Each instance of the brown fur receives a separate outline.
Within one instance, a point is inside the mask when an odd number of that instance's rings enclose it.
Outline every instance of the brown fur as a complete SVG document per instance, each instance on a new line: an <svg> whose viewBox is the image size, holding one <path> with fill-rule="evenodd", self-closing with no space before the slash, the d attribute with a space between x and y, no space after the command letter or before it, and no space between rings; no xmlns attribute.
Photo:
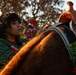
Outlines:
<svg viewBox="0 0 76 75"><path fill-rule="evenodd" d="M58 33L57 33L54 31L46 31L48 32L43 32L43 33L37 36L30 41L23 47L21 49L13 58L6 66L3 70L0 75L72 75L71 71L72 69L71 61L69 59L69 55L61 38Z"/></svg>

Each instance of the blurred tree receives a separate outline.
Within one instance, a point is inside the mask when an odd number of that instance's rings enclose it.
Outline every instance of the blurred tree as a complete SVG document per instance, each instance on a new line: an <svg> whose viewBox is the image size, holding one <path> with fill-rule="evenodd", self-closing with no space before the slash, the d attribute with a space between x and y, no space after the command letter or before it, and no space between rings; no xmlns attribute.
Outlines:
<svg viewBox="0 0 76 75"><path fill-rule="evenodd" d="M58 22L58 20L60 13L64 10L60 9L63 5L64 3L64 1L62 0L0 0L0 8L2 12L3 13L14 12L18 14L19 16L20 14L20 16L23 20L23 22L28 21L33 18L34 19L38 20L37 21L37 27L42 26L46 23L50 23L48 24L53 25Z"/></svg>

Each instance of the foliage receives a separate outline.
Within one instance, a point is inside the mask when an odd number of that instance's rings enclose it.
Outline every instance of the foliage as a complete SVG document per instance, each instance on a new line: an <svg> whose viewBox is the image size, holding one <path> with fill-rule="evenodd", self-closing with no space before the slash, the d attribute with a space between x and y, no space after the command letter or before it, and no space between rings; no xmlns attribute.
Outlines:
<svg viewBox="0 0 76 75"><path fill-rule="evenodd" d="M66 47L68 50L70 54L70 58L71 57L70 59L72 60L74 66L76 66L76 40L75 42L71 44L66 46Z"/></svg>
<svg viewBox="0 0 76 75"><path fill-rule="evenodd" d="M36 19L37 21L37 26L39 26L40 24L40 26L45 24L48 23L52 25L58 22L58 18L60 14L63 10L62 10L58 7L62 7L64 2L63 0L0 0L0 8L2 12L2 13L11 12L15 12L20 15L21 18L27 21L28 21L32 18Z"/></svg>

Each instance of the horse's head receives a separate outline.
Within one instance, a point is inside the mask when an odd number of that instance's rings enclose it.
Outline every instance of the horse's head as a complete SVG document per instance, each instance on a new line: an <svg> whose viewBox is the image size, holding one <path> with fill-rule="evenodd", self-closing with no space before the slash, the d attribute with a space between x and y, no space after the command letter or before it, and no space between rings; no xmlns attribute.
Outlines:
<svg viewBox="0 0 76 75"><path fill-rule="evenodd" d="M49 31L46 31L37 36L28 42L25 46L20 49L20 50L12 59L6 66L3 70L0 75L71 75L71 71L72 67L71 62L69 58L69 55L62 40L60 36L56 31L52 30L47 30Z"/></svg>

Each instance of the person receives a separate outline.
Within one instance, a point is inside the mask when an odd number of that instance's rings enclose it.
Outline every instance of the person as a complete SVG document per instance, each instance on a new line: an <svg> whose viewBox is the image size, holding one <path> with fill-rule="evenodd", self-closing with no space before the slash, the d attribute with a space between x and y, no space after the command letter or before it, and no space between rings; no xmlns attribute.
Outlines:
<svg viewBox="0 0 76 75"><path fill-rule="evenodd" d="M67 23L67 26L72 30L76 37L76 10L74 10L73 5L74 5L73 2L69 1L67 2L68 8L68 10L62 13L59 17L59 22L63 23ZM70 25L69 26L69 24L70 24Z"/></svg>
<svg viewBox="0 0 76 75"><path fill-rule="evenodd" d="M73 2L69 1L67 2L68 8L68 10L63 12L59 17L59 20L58 21L62 23L66 22L70 22L73 18L72 16L72 14L73 16L72 11L74 11L73 6Z"/></svg>
<svg viewBox="0 0 76 75"><path fill-rule="evenodd" d="M20 37L21 31L21 20L19 16L15 13L6 13L8 14L4 14L1 16L0 23L0 69L2 65L3 66L6 65L17 52L18 52L22 45L28 42L28 39L24 39Z"/></svg>
<svg viewBox="0 0 76 75"><path fill-rule="evenodd" d="M30 40L31 39L36 35L37 29L35 26L36 20L34 19L30 21L29 21L28 25L26 29L24 29L23 33L25 38L29 39Z"/></svg>
<svg viewBox="0 0 76 75"><path fill-rule="evenodd" d="M76 10L74 10L73 5L74 5L73 2L69 1L67 3L68 7L69 5L68 11L66 11L61 14L59 18L59 22L63 23L68 22L69 23L69 27L71 31L72 30L76 38ZM66 46L67 50L68 50L72 57L71 60L73 63L73 68L72 72L76 75L76 41L71 44Z"/></svg>

